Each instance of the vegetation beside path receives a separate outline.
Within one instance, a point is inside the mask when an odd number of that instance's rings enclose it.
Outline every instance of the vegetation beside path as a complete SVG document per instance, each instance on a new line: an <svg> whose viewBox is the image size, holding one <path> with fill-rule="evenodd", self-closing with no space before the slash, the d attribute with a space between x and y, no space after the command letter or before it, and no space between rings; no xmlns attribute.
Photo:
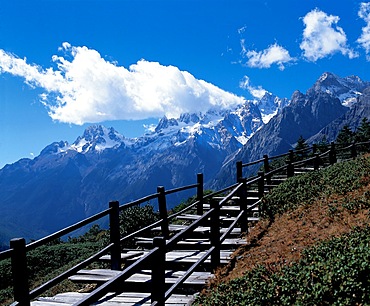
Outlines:
<svg viewBox="0 0 370 306"><path fill-rule="evenodd" d="M365 156L352 161L336 164L326 169L291 178L277 187L265 198L263 218L247 237L249 243L235 252L233 260L227 267L219 270L215 278L196 300L196 305L370 305L370 232L369 219L370 197L370 156Z"/></svg>

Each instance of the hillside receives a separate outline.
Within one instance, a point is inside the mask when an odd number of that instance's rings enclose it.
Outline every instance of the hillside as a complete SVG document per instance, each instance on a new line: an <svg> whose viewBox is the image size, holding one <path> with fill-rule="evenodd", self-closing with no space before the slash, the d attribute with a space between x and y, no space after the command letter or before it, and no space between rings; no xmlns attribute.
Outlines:
<svg viewBox="0 0 370 306"><path fill-rule="evenodd" d="M356 160L335 165L324 170L292 178L279 186L266 197L264 218L251 232L247 238L248 244L235 252L233 261L225 268L219 270L216 277L196 302L200 305L369 305L370 284L368 277L370 270L370 235L369 219L370 197L370 157L368 156Z"/></svg>

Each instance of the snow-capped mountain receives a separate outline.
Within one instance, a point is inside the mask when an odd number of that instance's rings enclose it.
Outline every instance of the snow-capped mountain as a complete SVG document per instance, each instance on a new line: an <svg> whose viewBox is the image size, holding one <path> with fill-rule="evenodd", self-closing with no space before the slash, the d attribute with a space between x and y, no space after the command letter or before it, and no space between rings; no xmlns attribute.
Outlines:
<svg viewBox="0 0 370 306"><path fill-rule="evenodd" d="M265 124L267 124L270 120L273 117L280 111L290 103L290 102L291 101L286 98L280 98L273 94L269 92L266 92L263 97L259 100L254 101L254 102L258 107L261 113L262 119Z"/></svg>
<svg viewBox="0 0 370 306"><path fill-rule="evenodd" d="M122 203L156 192L156 187L161 184L168 189L194 183L198 172L204 172L206 182L211 179L220 167L227 156L240 149L246 142L263 124L259 108L247 100L246 103L232 110L222 111L213 110L206 113L184 114L177 119L163 117L155 128L141 137L129 139L123 136L114 129L98 125L91 126L71 144L64 141L54 142L48 146L34 159L23 159L0 170L0 207L2 214L0 221L0 241L7 242L9 238L2 229L12 227L12 233L29 238L37 238L106 208L110 200L118 200ZM184 193L178 198L168 202L170 207L191 194Z"/></svg>
<svg viewBox="0 0 370 306"><path fill-rule="evenodd" d="M6 243L15 236L23 236L28 239L35 239L73 223L106 208L110 200L117 200L124 203L156 192L156 186L161 185L168 189L194 183L198 172L204 173L206 188L234 183L235 169L235 162L239 160L246 162L262 158L263 154L279 154L293 147L300 135L308 139L351 110L368 108L355 106L360 104L370 103L369 94L364 94L369 84L354 76L343 78L325 72L305 94L296 91L290 99L281 99L268 92L260 101L247 101L234 109L224 110L212 110L205 113L182 114L179 118L162 118L157 125L141 137L127 138L112 128L96 125L90 127L71 144L64 141L54 142L48 146L34 159L24 159L0 169L0 210L2 214L0 221L0 242ZM168 199L169 207L194 194L184 193L175 198ZM359 114L352 111L350 118Z"/></svg>
<svg viewBox="0 0 370 306"><path fill-rule="evenodd" d="M65 149L73 149L78 152L82 152L86 153L90 150L101 151L108 148L116 148L125 142L125 138L120 134L113 128L107 129L106 127L99 125L95 125L86 129L83 135L77 138L75 142L70 146Z"/></svg>
<svg viewBox="0 0 370 306"><path fill-rule="evenodd" d="M343 78L327 72L320 76L320 77L310 89L304 94L299 91L295 91L292 96L288 105L279 112L266 124L258 130L242 148L231 158L223 166L219 173L216 175L212 186L217 187L235 182L235 163L240 160L246 162L260 159L265 154L270 156L280 154L294 148L297 140L301 136L306 139L320 141L325 134L327 141L334 141L336 136L343 125L348 124L353 130L360 124L361 118L366 117L370 118L370 97L369 93L370 87L370 83L363 81L357 76L351 76Z"/></svg>
<svg viewBox="0 0 370 306"><path fill-rule="evenodd" d="M325 72L319 78L311 89L307 91L307 95L311 95L320 92L324 92L330 95L339 99L344 106L350 107L357 102L363 91L366 87L370 86L370 82L362 81L359 77L354 75L341 78L333 73Z"/></svg>
<svg viewBox="0 0 370 306"><path fill-rule="evenodd" d="M248 140L263 124L262 117L258 107L249 101L246 101L246 103L233 110L221 111L210 111L206 113L191 114L187 113L183 114L177 119L164 116L153 130L140 137L132 139L126 138L113 128L107 128L101 125L93 125L87 128L82 136L78 137L74 143L70 145L64 141L53 143L43 150L44 155L46 152L55 154L64 153L71 150L80 153L88 153L101 152L106 149L117 149L120 147L124 147L140 152L146 151L155 152L171 147L180 147L185 145L192 139L196 138L198 141L213 147L219 150L224 150L230 152L245 144ZM233 146L229 147L232 142Z"/></svg>

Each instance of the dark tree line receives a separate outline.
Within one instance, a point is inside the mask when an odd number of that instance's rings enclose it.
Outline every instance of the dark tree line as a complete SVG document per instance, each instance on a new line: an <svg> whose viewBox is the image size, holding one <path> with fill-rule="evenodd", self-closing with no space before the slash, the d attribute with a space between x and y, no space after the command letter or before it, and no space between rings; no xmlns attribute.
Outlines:
<svg viewBox="0 0 370 306"><path fill-rule="evenodd" d="M355 142L364 142L369 140L370 138L370 122L367 117L363 118L359 127L358 127L356 131L352 131L347 123L340 131L336 139L336 143L341 144L349 144Z"/></svg>

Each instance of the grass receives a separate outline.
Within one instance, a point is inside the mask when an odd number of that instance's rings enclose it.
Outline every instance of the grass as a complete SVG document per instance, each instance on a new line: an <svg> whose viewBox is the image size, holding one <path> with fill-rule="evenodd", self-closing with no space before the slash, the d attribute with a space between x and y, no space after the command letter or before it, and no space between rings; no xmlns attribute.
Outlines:
<svg viewBox="0 0 370 306"><path fill-rule="evenodd" d="M370 305L370 285L368 277L370 270L370 236L369 219L370 197L370 161L369 157L363 157L353 161L337 164L329 168L289 179L278 187L266 197L264 204L265 211L264 217L246 238L249 243L235 252L234 258L228 266L216 272L216 276L204 290L197 300L195 305Z"/></svg>

